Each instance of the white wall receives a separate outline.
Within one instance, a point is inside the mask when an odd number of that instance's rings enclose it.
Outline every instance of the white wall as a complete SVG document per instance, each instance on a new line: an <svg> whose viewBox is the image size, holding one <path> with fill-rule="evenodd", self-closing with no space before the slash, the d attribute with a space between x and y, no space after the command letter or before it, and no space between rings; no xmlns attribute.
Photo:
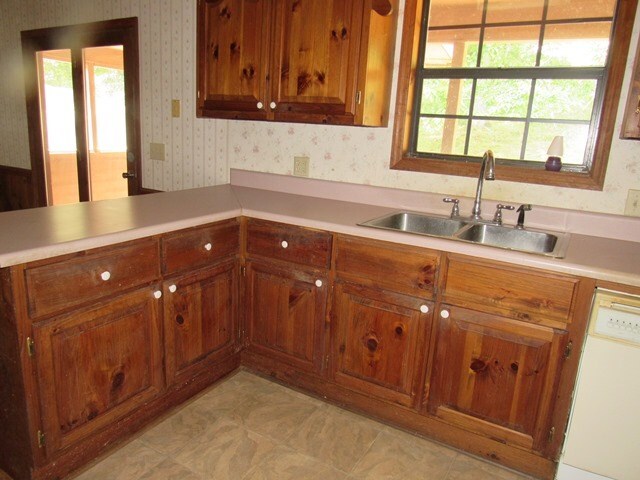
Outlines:
<svg viewBox="0 0 640 480"><path fill-rule="evenodd" d="M294 155L311 156L311 176L315 178L467 196L472 196L475 189L475 179L389 170L392 128L337 127L294 124L195 119L195 0L3 0L0 18L0 72L15 72L0 78L0 164L29 168L29 157L22 83L17 52L20 47L19 30L138 15L140 26L143 159L143 185L164 191L228 182L228 168L241 168L281 174L291 174ZM507 202L546 205L598 212L623 214L628 189L640 189L640 142L614 138L604 190L599 192L507 182L499 180L485 183L485 197ZM622 88L622 103L626 96L640 25L640 18L636 18L625 82ZM161 162L148 160L149 142L166 143L167 161ZM182 100L183 114L179 120L170 117L170 100L174 98ZM620 132L621 117L614 132Z"/></svg>

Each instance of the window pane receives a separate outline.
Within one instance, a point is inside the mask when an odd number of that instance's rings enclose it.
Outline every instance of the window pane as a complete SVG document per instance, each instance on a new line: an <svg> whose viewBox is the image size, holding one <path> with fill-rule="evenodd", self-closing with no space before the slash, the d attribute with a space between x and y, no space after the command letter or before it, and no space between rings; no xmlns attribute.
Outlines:
<svg viewBox="0 0 640 480"><path fill-rule="evenodd" d="M65 153L72 152L75 157L76 147L75 124L75 113L73 96L72 71L70 57L70 51L48 51L46 55L62 57L69 56L69 61L43 57L44 77L44 94L46 117L47 147L48 153Z"/></svg>
<svg viewBox="0 0 640 480"><path fill-rule="evenodd" d="M457 119L431 118L420 118L417 150L424 153L428 152L460 155L464 155L464 149L467 126L467 120Z"/></svg>
<svg viewBox="0 0 640 480"><path fill-rule="evenodd" d="M473 2L471 3L467 0L431 0L430 4L429 21L430 26L467 25L480 24L482 19L483 7L482 2Z"/></svg>
<svg viewBox="0 0 640 480"><path fill-rule="evenodd" d="M529 160L543 162L547 159L547 151L551 142L556 135L560 135L564 136L564 154L562 158L563 164L570 165L583 165L589 129L589 125L562 124L560 123L531 123L529 130L525 157Z"/></svg>
<svg viewBox="0 0 640 480"><path fill-rule="evenodd" d="M513 27L488 27L485 32L482 54L481 67L534 67L536 63L536 56L538 48L540 29L537 25Z"/></svg>
<svg viewBox="0 0 640 480"><path fill-rule="evenodd" d="M526 117L531 87L531 80L501 79L484 79L477 81L477 87L473 115L478 116L511 117Z"/></svg>
<svg viewBox="0 0 640 480"><path fill-rule="evenodd" d="M611 27L611 22L595 22L589 23L547 25L542 49L541 66L550 67L584 67L596 66L601 67L605 65L609 46L609 38Z"/></svg>
<svg viewBox="0 0 640 480"><path fill-rule="evenodd" d="M520 0L516 2L512 0L489 0L488 3L486 22L491 23L496 23L526 21L539 21L542 19L544 0Z"/></svg>
<svg viewBox="0 0 640 480"><path fill-rule="evenodd" d="M469 155L474 156L482 156L487 149L493 149L496 158L519 159L522 143L524 131L524 122L500 121L492 121L474 120L472 123L469 148Z"/></svg>
<svg viewBox="0 0 640 480"><path fill-rule="evenodd" d="M465 115L469 114L472 81L468 79L429 79L424 81L423 86L421 108L420 113L432 114Z"/></svg>
<svg viewBox="0 0 640 480"><path fill-rule="evenodd" d="M549 119L568 119L589 121L591 119L597 82L593 80L556 79L558 80L537 80L531 117Z"/></svg>
<svg viewBox="0 0 640 480"><path fill-rule="evenodd" d="M99 133L96 146L98 151L107 152L126 152L126 117L124 93L124 70L98 66L94 69L95 89L95 119Z"/></svg>
<svg viewBox="0 0 640 480"><path fill-rule="evenodd" d="M476 28L470 29L466 29L449 29L432 31L428 31L427 42L425 53L424 68L477 67L477 59L480 30Z"/></svg>
<svg viewBox="0 0 640 480"><path fill-rule="evenodd" d="M585 18L612 17L614 12L615 0L549 0L548 14L548 18L553 20L558 19Z"/></svg>

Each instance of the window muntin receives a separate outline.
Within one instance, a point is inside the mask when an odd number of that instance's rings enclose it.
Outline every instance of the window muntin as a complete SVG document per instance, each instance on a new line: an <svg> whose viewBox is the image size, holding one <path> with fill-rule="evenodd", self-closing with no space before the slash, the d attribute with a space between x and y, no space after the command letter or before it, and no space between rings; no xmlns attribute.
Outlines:
<svg viewBox="0 0 640 480"><path fill-rule="evenodd" d="M606 77L606 64L613 20L614 0L524 0L520 2L489 0L482 2L463 0L434 0L425 3L423 25L427 25L427 35L423 35L420 51L422 68L416 68L416 104L408 153L412 156L460 160L479 156L490 147L503 162L539 168L546 158L546 149L555 135L565 135L565 170L585 172L591 167L599 109Z"/></svg>

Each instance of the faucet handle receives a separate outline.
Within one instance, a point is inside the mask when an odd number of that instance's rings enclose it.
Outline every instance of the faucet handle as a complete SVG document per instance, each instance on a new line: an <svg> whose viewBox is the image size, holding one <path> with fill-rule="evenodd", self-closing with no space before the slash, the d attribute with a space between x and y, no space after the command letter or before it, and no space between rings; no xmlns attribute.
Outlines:
<svg viewBox="0 0 640 480"><path fill-rule="evenodd" d="M525 212L527 211L531 211L532 209L532 205L530 204L521 204L516 211L519 213L517 223L515 227L517 229L524 229Z"/></svg>
<svg viewBox="0 0 640 480"><path fill-rule="evenodd" d="M445 197L444 199L443 197L443 202L447 203L451 203L453 204L452 209L450 216L451 218L458 217L460 216L459 209L459 199L449 197Z"/></svg>
<svg viewBox="0 0 640 480"><path fill-rule="evenodd" d="M503 220L502 211L503 209L508 210L515 210L515 207L510 205L497 204L496 209L495 216L494 214L493 222L498 225L502 225L502 218Z"/></svg>

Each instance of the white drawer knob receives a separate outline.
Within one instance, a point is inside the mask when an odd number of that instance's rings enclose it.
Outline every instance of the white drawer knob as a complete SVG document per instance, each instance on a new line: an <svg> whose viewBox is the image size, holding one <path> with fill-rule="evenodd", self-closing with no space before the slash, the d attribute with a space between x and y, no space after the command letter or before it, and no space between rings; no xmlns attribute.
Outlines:
<svg viewBox="0 0 640 480"><path fill-rule="evenodd" d="M445 319L449 318L450 314L451 313L447 310L444 309L440 311L440 316Z"/></svg>
<svg viewBox="0 0 640 480"><path fill-rule="evenodd" d="M287 247L288 249L288 245L289 245L287 241L285 240L284 239L281 243L282 248L286 249Z"/></svg>
<svg viewBox="0 0 640 480"><path fill-rule="evenodd" d="M316 287L321 288L323 284L322 280L318 279L315 282Z"/></svg>
<svg viewBox="0 0 640 480"><path fill-rule="evenodd" d="M100 276L103 281L108 281L111 277L111 275L109 271L103 271Z"/></svg>
<svg viewBox="0 0 640 480"><path fill-rule="evenodd" d="M169 290L171 293L175 293L177 290L177 286L174 284L173 284L169 286Z"/></svg>
<svg viewBox="0 0 640 480"><path fill-rule="evenodd" d="M421 305L420 308L420 312L424 314L428 313L429 311L429 307L426 305Z"/></svg>
<svg viewBox="0 0 640 480"><path fill-rule="evenodd" d="M153 293L155 294L153 294L156 299L160 299L162 296L162 292L159 290L158 290Z"/></svg>
<svg viewBox="0 0 640 480"><path fill-rule="evenodd" d="M210 251L211 251L212 247L212 244L210 243L206 243L204 246L205 250Z"/></svg>
<svg viewBox="0 0 640 480"><path fill-rule="evenodd" d="M257 102L257 108L260 110L262 110L264 106L262 102Z"/></svg>
<svg viewBox="0 0 640 480"><path fill-rule="evenodd" d="M272 110L276 108L277 105L276 102L272 101L270 104L270 107Z"/></svg>

